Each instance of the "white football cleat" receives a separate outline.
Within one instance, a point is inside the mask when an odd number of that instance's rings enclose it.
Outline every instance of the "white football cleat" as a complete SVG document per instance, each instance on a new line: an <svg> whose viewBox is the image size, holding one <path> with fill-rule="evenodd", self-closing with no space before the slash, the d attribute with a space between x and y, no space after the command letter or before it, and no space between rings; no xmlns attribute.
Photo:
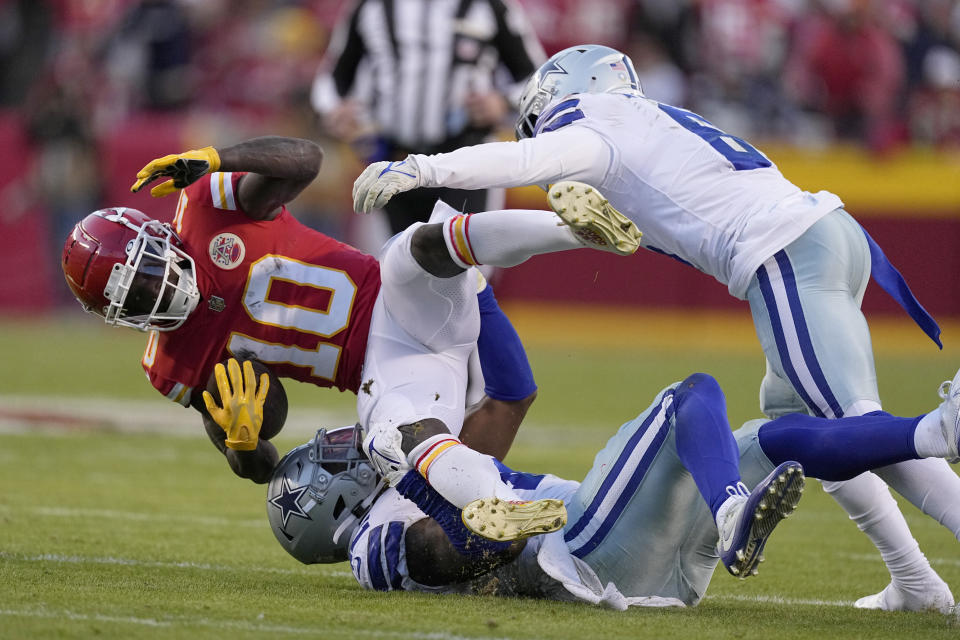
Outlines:
<svg viewBox="0 0 960 640"><path fill-rule="evenodd" d="M717 550L721 560L731 574L741 579L757 574L757 565L763 561L762 551L769 537L778 523L793 513L804 489L804 476L802 466L795 461L787 461L778 466L747 495L733 496L734 503L722 514L718 512L719 540Z"/></svg>
<svg viewBox="0 0 960 640"><path fill-rule="evenodd" d="M561 500L553 499L543 499L531 501L511 501L492 498L475 500L465 506L461 515L464 525L470 530L480 536L495 541L511 541L556 531L564 526L567 520L566 508Z"/></svg>
<svg viewBox="0 0 960 640"><path fill-rule="evenodd" d="M918 593L901 589L891 583L881 592L858 599L854 604L855 608L891 611L937 611L944 614L950 614L954 608L954 599L948 585L936 575L925 583L922 591Z"/></svg>
<svg viewBox="0 0 960 640"><path fill-rule="evenodd" d="M939 407L941 427L948 449L948 462L953 463L960 462L960 370L951 381L946 381L941 384L937 394L944 400Z"/></svg>
<svg viewBox="0 0 960 640"><path fill-rule="evenodd" d="M550 187L548 201L551 208L586 246L623 255L631 255L638 249L642 234L633 222L616 209L594 188L583 183L572 181L561 181Z"/></svg>

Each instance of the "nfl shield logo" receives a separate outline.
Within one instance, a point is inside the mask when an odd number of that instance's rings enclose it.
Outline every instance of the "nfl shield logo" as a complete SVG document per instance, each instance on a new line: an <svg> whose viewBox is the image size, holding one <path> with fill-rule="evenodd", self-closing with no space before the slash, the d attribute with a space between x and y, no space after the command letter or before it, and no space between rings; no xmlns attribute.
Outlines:
<svg viewBox="0 0 960 640"><path fill-rule="evenodd" d="M214 264L223 269L230 270L235 268L241 264L245 255L245 247L243 242L237 235L230 233L220 233L211 240L208 250L210 258Z"/></svg>

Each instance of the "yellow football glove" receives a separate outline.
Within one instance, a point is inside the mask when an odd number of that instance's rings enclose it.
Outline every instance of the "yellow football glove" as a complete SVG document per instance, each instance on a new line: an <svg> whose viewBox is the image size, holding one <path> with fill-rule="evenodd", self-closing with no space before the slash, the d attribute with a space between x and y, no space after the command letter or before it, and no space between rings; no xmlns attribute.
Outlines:
<svg viewBox="0 0 960 640"><path fill-rule="evenodd" d="M205 147L197 150L191 150L178 154L172 154L153 160L137 173L137 180L131 187L131 192L137 192L145 186L158 178L166 176L173 178L151 188L152 197L162 197L170 194L191 184L206 174L218 171L221 163L217 150L213 147Z"/></svg>
<svg viewBox="0 0 960 640"><path fill-rule="evenodd" d="M237 359L229 358L226 369L220 362L215 367L214 372L223 407L218 406L212 395L207 391L203 391L203 399L207 409L213 419L226 433L225 443L228 448L240 451L251 451L256 449L260 430L263 423L263 407L269 388L269 374L261 373L259 388L252 364L249 360L243 362L243 374Z"/></svg>

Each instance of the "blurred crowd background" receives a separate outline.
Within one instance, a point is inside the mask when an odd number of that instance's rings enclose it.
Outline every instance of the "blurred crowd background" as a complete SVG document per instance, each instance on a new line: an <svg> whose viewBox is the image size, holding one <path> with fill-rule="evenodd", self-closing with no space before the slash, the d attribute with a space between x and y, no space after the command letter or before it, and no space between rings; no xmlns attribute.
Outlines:
<svg viewBox="0 0 960 640"><path fill-rule="evenodd" d="M327 151L323 175L297 203L298 217L333 236L352 240L349 186L363 164L354 145L325 138L310 104L310 87L338 16L349 7L343 0L0 0L0 230L46 255L28 275L5 269L0 290L0 311L41 283L58 280L57 260L64 237L75 222L100 206L126 204L147 210L147 198L127 192L135 171L153 156L270 133L319 139ZM946 154L960 151L960 0L520 0L548 55L573 44L592 42L620 48L633 58L647 96L693 109L720 127L764 146L765 140L813 150L851 144L871 157L884 158L907 150ZM34 305L47 308L70 299L64 286ZM513 115L503 121L503 136L512 131Z"/></svg>

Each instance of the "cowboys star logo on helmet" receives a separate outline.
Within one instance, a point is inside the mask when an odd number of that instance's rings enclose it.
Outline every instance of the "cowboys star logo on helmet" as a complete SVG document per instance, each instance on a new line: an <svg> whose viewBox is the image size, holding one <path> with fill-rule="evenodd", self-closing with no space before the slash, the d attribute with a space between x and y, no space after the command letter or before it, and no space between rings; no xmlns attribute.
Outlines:
<svg viewBox="0 0 960 640"><path fill-rule="evenodd" d="M288 478L283 478L283 482L281 488L281 493L270 499L269 502L281 510L282 527L286 529L290 516L295 516L309 520L310 516L304 511L299 502L300 499L310 486L306 485L298 487L294 487Z"/></svg>
<svg viewBox="0 0 960 640"><path fill-rule="evenodd" d="M547 76L553 74L568 74L567 70L560 65L559 61L551 58L541 68L540 74L541 80Z"/></svg>
<svg viewBox="0 0 960 640"><path fill-rule="evenodd" d="M291 556L306 564L344 561L348 559L348 544L362 517L368 512L380 486L380 480L359 447L361 439L359 428L355 425L331 430L320 429L311 441L292 450L276 465L267 489L267 515L276 539Z"/></svg>
<svg viewBox="0 0 960 640"><path fill-rule="evenodd" d="M601 45L588 44L567 48L555 54L531 75L520 96L515 133L518 140L535 136L539 116L554 102L567 96L580 93L622 92L637 95L644 95L632 63L629 58L617 50Z"/></svg>

